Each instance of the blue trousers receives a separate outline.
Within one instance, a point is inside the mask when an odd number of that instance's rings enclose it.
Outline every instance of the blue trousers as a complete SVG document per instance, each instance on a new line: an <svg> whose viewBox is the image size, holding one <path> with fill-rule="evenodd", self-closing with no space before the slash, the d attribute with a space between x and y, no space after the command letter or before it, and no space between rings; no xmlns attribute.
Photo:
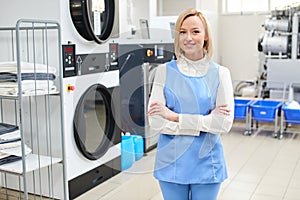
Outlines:
<svg viewBox="0 0 300 200"><path fill-rule="evenodd" d="M165 200L216 200L221 184L222 183L210 184L179 184L161 181L159 181L160 186L164 199Z"/></svg>

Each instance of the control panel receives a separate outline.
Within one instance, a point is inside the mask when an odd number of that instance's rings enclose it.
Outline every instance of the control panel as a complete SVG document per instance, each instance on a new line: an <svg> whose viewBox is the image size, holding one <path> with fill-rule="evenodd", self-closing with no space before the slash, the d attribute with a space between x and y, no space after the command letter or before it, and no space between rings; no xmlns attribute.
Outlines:
<svg viewBox="0 0 300 200"><path fill-rule="evenodd" d="M118 60L117 62L118 56L118 44L116 43L113 43L109 44L109 64L111 69L118 69Z"/></svg>
<svg viewBox="0 0 300 200"><path fill-rule="evenodd" d="M141 64L146 62L151 63L164 63L176 58L174 52L174 43L157 43L150 44L152 43L146 44L134 43L130 44L110 43L109 46L109 63L111 68L115 68L121 70L125 64L129 64L132 66L137 66Z"/></svg>
<svg viewBox="0 0 300 200"><path fill-rule="evenodd" d="M100 73L110 71L112 70L109 65L108 57L108 53L96 53L94 54L78 54L76 55L77 73L78 76L81 75L97 73Z"/></svg>
<svg viewBox="0 0 300 200"><path fill-rule="evenodd" d="M164 63L174 59L174 52L171 45L171 47L170 47L166 44L154 44L152 45L147 45L145 48L145 55L144 62L155 63ZM165 47L169 47L169 49L167 48Z"/></svg>
<svg viewBox="0 0 300 200"><path fill-rule="evenodd" d="M62 45L62 49L63 69L63 77L65 77L76 76L77 74L76 60L75 55L75 44L68 44L66 45Z"/></svg>

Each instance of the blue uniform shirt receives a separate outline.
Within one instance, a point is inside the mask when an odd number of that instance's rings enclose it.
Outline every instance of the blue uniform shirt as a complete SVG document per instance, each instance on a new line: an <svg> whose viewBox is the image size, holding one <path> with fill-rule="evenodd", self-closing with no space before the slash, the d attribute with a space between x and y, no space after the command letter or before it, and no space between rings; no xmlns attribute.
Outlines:
<svg viewBox="0 0 300 200"><path fill-rule="evenodd" d="M201 132L200 136L193 136L169 135L161 133L159 137L155 165L154 175L158 180L182 184L196 184L219 183L223 181L227 178L227 173L226 164L224 158L223 147L219 135L211 133ZM186 76L179 71L176 61L172 61L166 64L166 80L164 88L164 93L166 100L166 106L177 113L186 114L195 114L208 115L215 107L216 97L219 84L219 66L211 61L206 76L196 77Z"/></svg>

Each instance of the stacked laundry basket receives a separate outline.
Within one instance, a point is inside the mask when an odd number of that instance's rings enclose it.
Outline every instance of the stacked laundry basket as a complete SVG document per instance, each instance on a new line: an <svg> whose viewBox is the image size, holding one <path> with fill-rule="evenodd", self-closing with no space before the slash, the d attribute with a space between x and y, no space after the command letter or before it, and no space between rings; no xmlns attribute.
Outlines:
<svg viewBox="0 0 300 200"><path fill-rule="evenodd" d="M292 98L291 100L290 94L291 90L287 90L292 84L288 87L285 83L279 83L282 85L278 88L281 92L282 96L275 98L265 98L264 94L264 90L268 84L266 81L260 81L258 88L258 94L247 98L235 97L235 105L234 120L245 120L245 135L251 135L253 131L253 122L256 121L256 129L258 132L258 123L274 123L274 131L273 135L276 139L278 136L278 132L280 132L279 139L283 138L283 132L287 130L288 125L293 124L300 124L300 105L297 101L298 107L291 107ZM285 121L286 126L284 129L283 125ZM278 122L280 118L280 123Z"/></svg>
<svg viewBox="0 0 300 200"><path fill-rule="evenodd" d="M244 134L246 135L250 135L252 134L251 121L252 116L251 118L250 106L254 99L255 95L255 91L256 85L255 81L243 80L235 80L233 81L234 91L234 97L235 95L234 102L235 106L234 111L234 120L245 121L245 130ZM246 95L243 91L242 92L243 88L247 87L249 86L253 89L251 93L249 95L249 91Z"/></svg>
<svg viewBox="0 0 300 200"><path fill-rule="evenodd" d="M280 140L283 136L284 131L287 131L288 125L295 124L300 124L300 102L298 102L294 101L294 88L300 88L300 83L296 83L294 82L289 84L289 90L288 101L283 104L282 106L282 110L280 124L281 129L280 130ZM284 125L284 121L285 123L285 128Z"/></svg>

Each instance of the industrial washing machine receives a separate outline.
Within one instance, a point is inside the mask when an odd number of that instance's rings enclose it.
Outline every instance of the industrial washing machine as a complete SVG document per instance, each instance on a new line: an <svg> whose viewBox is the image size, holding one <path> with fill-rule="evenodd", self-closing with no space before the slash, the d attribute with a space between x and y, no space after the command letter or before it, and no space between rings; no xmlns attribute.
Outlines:
<svg viewBox="0 0 300 200"><path fill-rule="evenodd" d="M121 153L120 149L121 133L116 122L119 113L117 107L119 104L119 71L111 69L107 71L106 60L106 54L97 54L75 55L75 45L63 45L63 73L64 71L63 86L65 89L63 92L64 99L65 153L65 164L66 168L69 193L69 200L76 197L120 172L121 166ZM80 58L80 71L75 63Z"/></svg>
<svg viewBox="0 0 300 200"><path fill-rule="evenodd" d="M119 31L119 0L68 0L60 1L46 0L42 1L30 0L23 2L16 0L12 0L6 4L6 8L0 9L3 15L7 16L8 20L0 20L0 24L7 26L14 25L19 18L27 18L29 19L39 17L45 19L56 21L60 24L61 28L62 59L59 55L51 57L49 62L54 61L62 60L63 73L63 77L56 77L63 80L63 87L60 92L63 93L64 105L63 104L64 116L64 174L57 175L65 180L65 186L56 186L61 188L65 187L68 194L54 194L60 199L72 199L118 173L121 167L120 154L120 132L118 127L115 122L118 117L115 110L115 101L118 100L119 80L119 69L109 66L108 53L108 40L113 37L118 37ZM49 48L57 48L56 44L49 43ZM35 52L37 57L42 56L43 52ZM42 8L33 10L22 8ZM10 11L15 9L15 13ZM51 29L51 25L47 28Z"/></svg>
<svg viewBox="0 0 300 200"><path fill-rule="evenodd" d="M298 83L300 74L299 68L300 64L300 44L299 40L300 36L300 21L299 16L300 8L300 4L292 4L284 7L279 7L271 11L271 16L268 15L263 25L264 31L258 40L259 62L259 81L266 81L266 85L265 90L269 92L265 92L264 97L269 97L275 99L288 99L288 92L283 90L283 88L291 87L294 91L294 97L296 101L300 101L300 87Z"/></svg>
<svg viewBox="0 0 300 200"><path fill-rule="evenodd" d="M147 111L147 107L154 77L158 65L174 59L174 44L171 42L151 41L141 41L131 42L121 41L123 42L109 44L110 62L110 66L113 68L118 68L120 73L120 113L122 113L119 124L122 131L142 136L144 140L144 152L147 152L156 147L159 134L150 128L148 124Z"/></svg>
<svg viewBox="0 0 300 200"><path fill-rule="evenodd" d="M73 26L76 30L76 35L64 32L63 36L71 39L71 43L75 43L77 53L75 53L75 45L70 44L63 46L63 85L65 89L64 94L65 151L66 177L68 184L69 199L72 199L115 175L121 171L121 151L120 147L121 137L121 132L116 122L119 118L119 114L117 106L119 106L119 68L109 67L108 51L103 44L112 37L118 36L118 1L113 1L105 0L99 1L69 0L69 11ZM63 25L68 26L63 20Z"/></svg>

